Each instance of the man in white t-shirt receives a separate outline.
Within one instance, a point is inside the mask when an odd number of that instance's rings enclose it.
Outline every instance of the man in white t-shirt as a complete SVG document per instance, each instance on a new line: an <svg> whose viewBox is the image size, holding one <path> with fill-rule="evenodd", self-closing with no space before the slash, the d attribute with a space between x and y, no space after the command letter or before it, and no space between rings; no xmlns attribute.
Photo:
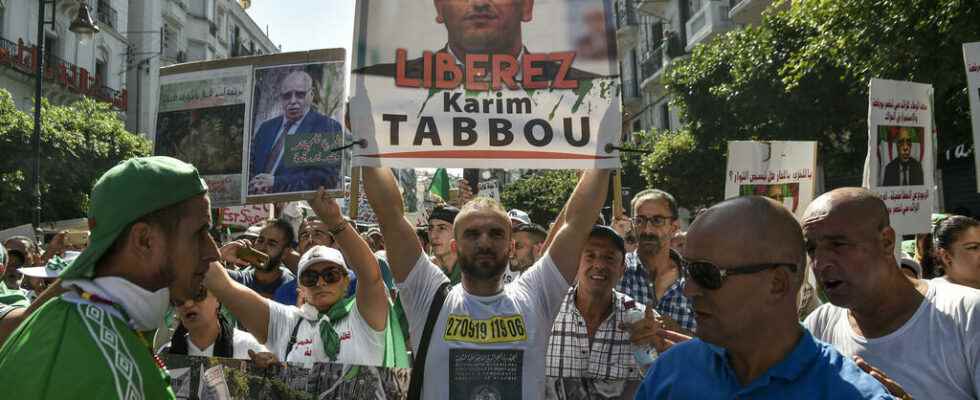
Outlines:
<svg viewBox="0 0 980 400"><path fill-rule="evenodd" d="M977 399L980 394L980 291L935 280L929 281L906 277L898 266L893 253L897 235L890 226L888 210L878 195L863 188L842 188L822 195L809 205L802 221L806 245L818 283L831 301L810 314L804 323L815 337L831 344L844 355L857 357L859 366L869 371L900 398L902 389L914 398L929 399Z"/></svg>
<svg viewBox="0 0 980 400"><path fill-rule="evenodd" d="M413 369L424 368L421 398L432 400L487 398L530 400L543 398L545 382L545 355L553 322L562 301L576 275L579 258L593 223L606 197L609 177L609 170L590 170L585 172L568 202L566 222L543 257L516 280L505 286L501 281L512 245L511 224L505 210L493 200L478 197L463 206L454 223L454 240L462 273L462 284L450 288L433 327L428 346L420 344L430 308L438 290L448 280L423 252L412 225L405 219L396 180L388 169L365 167L363 171L365 191L386 238L388 256L410 327L411 344L417 355L423 347L427 352L423 366L417 358Z"/></svg>

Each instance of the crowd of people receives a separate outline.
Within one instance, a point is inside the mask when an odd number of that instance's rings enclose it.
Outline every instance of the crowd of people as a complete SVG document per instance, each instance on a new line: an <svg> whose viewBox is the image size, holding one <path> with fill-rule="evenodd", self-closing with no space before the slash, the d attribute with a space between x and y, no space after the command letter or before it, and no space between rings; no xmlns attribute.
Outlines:
<svg viewBox="0 0 980 400"><path fill-rule="evenodd" d="M699 211L684 231L677 198L653 187L636 194L625 213L597 224L609 188L609 170L586 170L555 221L532 221L529 214L484 197L465 196L459 204L436 206L423 227L407 221L397 180L388 168L362 168L362 182L379 224L366 228L345 217L337 203L322 190L307 201L314 213L296 226L283 219L267 220L220 244L215 238L208 191L194 166L163 156L127 160L106 172L93 187L87 246L68 246L63 232L42 246L29 236L10 237L0 248L0 342L0 385L11 398L174 398L159 353L251 359L260 367L286 362L305 366L325 362L411 369L410 398L435 399L468 398L540 399L584 389L590 398L684 399L747 398L868 398L979 399L980 386L980 222L968 216L937 217L932 234L919 236L910 254L895 256L902 240L891 227L887 209L877 194L861 188L839 188L814 199L799 221L780 204L763 197L737 197ZM453 371L486 371L481 377Z"/></svg>

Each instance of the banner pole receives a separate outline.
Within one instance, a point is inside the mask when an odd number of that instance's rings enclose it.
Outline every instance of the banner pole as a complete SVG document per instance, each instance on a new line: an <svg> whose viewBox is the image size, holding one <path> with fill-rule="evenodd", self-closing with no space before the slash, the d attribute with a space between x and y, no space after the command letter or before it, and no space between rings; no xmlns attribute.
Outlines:
<svg viewBox="0 0 980 400"><path fill-rule="evenodd" d="M350 219L356 221L358 216L359 198L361 167L353 167L351 170L351 181L349 202L348 206Z"/></svg>

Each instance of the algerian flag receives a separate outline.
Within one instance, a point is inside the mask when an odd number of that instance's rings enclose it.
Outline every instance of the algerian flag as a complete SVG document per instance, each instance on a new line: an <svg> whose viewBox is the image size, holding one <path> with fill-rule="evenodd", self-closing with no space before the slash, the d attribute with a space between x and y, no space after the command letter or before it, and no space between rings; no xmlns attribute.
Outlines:
<svg viewBox="0 0 980 400"><path fill-rule="evenodd" d="M448 174L445 168L438 168L432 178L432 180L428 188L428 192L440 197L443 201L447 201L449 197L450 184Z"/></svg>

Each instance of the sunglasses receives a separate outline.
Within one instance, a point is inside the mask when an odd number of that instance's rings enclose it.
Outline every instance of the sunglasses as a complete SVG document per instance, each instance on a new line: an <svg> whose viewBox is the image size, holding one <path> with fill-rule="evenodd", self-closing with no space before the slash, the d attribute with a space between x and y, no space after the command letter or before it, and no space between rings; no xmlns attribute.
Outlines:
<svg viewBox="0 0 980 400"><path fill-rule="evenodd" d="M682 263L682 269L685 279L691 279L703 288L710 290L716 290L722 287L726 278L733 275L751 274L760 272L785 266L793 272L796 271L797 265L792 263L768 263L747 265L734 267L723 269L712 263L704 261L690 261L684 260Z"/></svg>
<svg viewBox="0 0 980 400"><path fill-rule="evenodd" d="M203 285L194 295L190 300L195 303L203 302L207 297L208 293L206 288ZM171 306L177 307L184 304L185 300L173 299L172 297L171 302Z"/></svg>
<svg viewBox="0 0 980 400"><path fill-rule="evenodd" d="M303 271L299 278L300 284L306 287L316 287L320 277L322 277L326 283L331 284L338 282L344 277L348 275L347 272L339 268L332 268L320 271L309 270L309 269Z"/></svg>

